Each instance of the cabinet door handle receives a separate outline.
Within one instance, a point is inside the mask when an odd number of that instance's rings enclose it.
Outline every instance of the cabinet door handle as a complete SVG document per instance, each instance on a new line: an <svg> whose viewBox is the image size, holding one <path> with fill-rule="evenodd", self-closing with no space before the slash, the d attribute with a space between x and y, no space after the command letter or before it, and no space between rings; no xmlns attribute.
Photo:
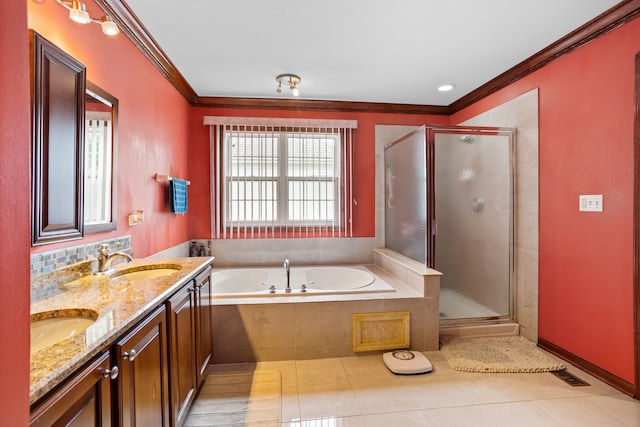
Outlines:
<svg viewBox="0 0 640 427"><path fill-rule="evenodd" d="M104 378L116 379L118 375L119 371L118 367L116 366L115 366L110 369L102 370L101 370Z"/></svg>
<svg viewBox="0 0 640 427"><path fill-rule="evenodd" d="M135 358L137 355L136 351L133 349L129 352L124 352L123 355L122 355L124 359L133 362Z"/></svg>

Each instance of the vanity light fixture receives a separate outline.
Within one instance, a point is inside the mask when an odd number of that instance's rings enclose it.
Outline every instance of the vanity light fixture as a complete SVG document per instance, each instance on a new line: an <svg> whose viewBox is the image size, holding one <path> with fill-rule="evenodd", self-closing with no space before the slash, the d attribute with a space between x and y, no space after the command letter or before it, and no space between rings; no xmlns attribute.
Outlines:
<svg viewBox="0 0 640 427"><path fill-rule="evenodd" d="M83 24L87 24L91 22L91 18L86 10L86 5L79 1L72 1L69 7L69 18L77 23ZM60 2L64 6L66 2Z"/></svg>
<svg viewBox="0 0 640 427"><path fill-rule="evenodd" d="M443 92L451 91L455 86L456 85L450 84L443 84L438 87L438 91Z"/></svg>
<svg viewBox="0 0 640 427"><path fill-rule="evenodd" d="M105 35L109 35L111 36L116 35L120 32L118 26L106 15L101 18L101 22L102 30Z"/></svg>
<svg viewBox="0 0 640 427"><path fill-rule="evenodd" d="M103 34L112 36L117 35L120 31L117 25L106 15L100 18L91 18L86 9L86 5L80 1L75 0L71 1L63 0L55 0L61 5L69 10L69 18L75 22L81 24L96 23L101 25Z"/></svg>
<svg viewBox="0 0 640 427"><path fill-rule="evenodd" d="M298 85L301 81L301 79L299 76L292 74L282 74L276 77L276 81L278 82L277 93L282 93L282 84L288 85L292 95L296 97L299 96L299 92Z"/></svg>

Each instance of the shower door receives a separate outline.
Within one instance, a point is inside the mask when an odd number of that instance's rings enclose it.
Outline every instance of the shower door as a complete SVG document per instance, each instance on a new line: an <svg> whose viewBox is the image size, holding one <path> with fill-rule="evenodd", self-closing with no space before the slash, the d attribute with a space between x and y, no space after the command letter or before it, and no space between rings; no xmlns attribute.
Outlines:
<svg viewBox="0 0 640 427"><path fill-rule="evenodd" d="M440 315L443 324L483 321L510 320L514 318L514 258L514 146L515 130L494 128L435 127L424 126L385 147L385 246L441 272Z"/></svg>
<svg viewBox="0 0 640 427"><path fill-rule="evenodd" d="M442 321L454 319L461 322L470 319L513 319L513 268L514 226L513 222L514 178L514 131L491 128L430 128L427 146L433 150L433 176L432 185L428 192L431 199L431 213L435 221L431 250L433 267L444 274L441 278L440 315Z"/></svg>

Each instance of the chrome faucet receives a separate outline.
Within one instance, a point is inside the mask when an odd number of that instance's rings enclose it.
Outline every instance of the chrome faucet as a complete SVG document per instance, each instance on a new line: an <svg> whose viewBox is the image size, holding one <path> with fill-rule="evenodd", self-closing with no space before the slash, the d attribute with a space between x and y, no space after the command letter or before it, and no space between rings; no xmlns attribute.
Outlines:
<svg viewBox="0 0 640 427"><path fill-rule="evenodd" d="M112 254L109 253L109 248L108 244L101 244L98 254L98 272L104 272L109 270L112 262L114 258L119 257L123 257L129 262L133 261L133 259L130 255L125 252L115 252Z"/></svg>
<svg viewBox="0 0 640 427"><path fill-rule="evenodd" d="M283 266L285 268L286 272L287 281L286 286L285 292L288 293L292 292L291 291L290 284L290 263L289 259L285 259Z"/></svg>

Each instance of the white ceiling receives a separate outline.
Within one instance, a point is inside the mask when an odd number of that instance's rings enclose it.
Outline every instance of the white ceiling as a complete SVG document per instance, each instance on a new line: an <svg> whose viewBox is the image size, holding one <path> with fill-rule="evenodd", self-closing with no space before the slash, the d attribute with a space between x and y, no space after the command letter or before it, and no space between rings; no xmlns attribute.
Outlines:
<svg viewBox="0 0 640 427"><path fill-rule="evenodd" d="M615 5L617 0L306 0L296 2L280 0L125 0L132 10L199 96L291 98L289 90L276 94L276 75L292 73L301 76L300 99L356 101L446 106L516 65ZM437 87L444 83L456 84L454 90L447 93L438 92Z"/></svg>

